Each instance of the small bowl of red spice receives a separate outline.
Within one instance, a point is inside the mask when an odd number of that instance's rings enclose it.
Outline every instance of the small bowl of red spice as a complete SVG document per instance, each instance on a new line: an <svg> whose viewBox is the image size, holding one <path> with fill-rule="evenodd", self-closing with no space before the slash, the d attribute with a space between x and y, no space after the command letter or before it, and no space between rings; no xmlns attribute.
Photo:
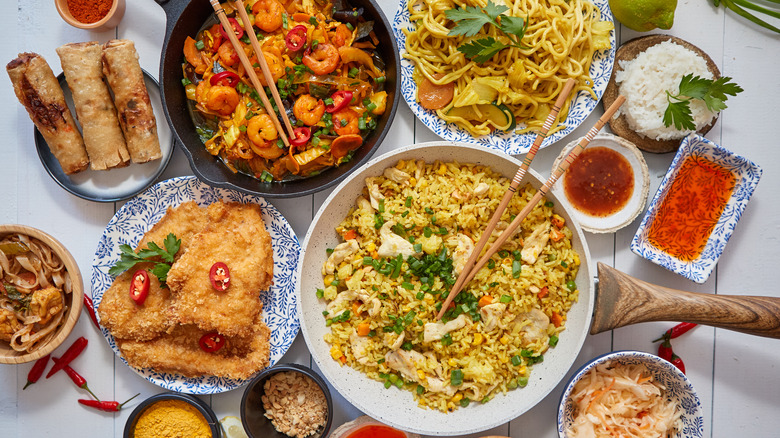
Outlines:
<svg viewBox="0 0 780 438"><path fill-rule="evenodd" d="M631 250L638 255L669 270L698 283L704 283L713 270L749 201L762 175L762 169L751 161L732 152L697 134L692 134L684 138L631 243Z"/></svg>
<svg viewBox="0 0 780 438"><path fill-rule="evenodd" d="M115 28L121 20L124 14L126 5L124 0L55 0L55 5L60 16L69 24L75 27L82 29L98 31L105 31Z"/></svg>

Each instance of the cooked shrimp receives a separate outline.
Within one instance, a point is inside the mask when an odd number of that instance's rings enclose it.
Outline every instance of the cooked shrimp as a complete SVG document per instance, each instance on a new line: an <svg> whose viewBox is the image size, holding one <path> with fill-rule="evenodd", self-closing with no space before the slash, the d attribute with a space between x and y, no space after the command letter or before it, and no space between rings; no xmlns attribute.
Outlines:
<svg viewBox="0 0 780 438"><path fill-rule="evenodd" d="M315 98L309 94L302 94L296 101L293 107L293 113L297 119L307 125L312 126L316 125L322 117L325 111L325 106L323 100Z"/></svg>
<svg viewBox="0 0 780 438"><path fill-rule="evenodd" d="M211 87L208 91L208 95L205 104L206 108L225 116L230 115L236 108L240 100L239 94L233 87L217 85Z"/></svg>
<svg viewBox="0 0 780 438"><path fill-rule="evenodd" d="M247 136L256 146L265 146L268 142L278 138L278 132L271 118L268 114L261 114L255 116L250 119L247 125Z"/></svg>
<svg viewBox="0 0 780 438"><path fill-rule="evenodd" d="M359 134L359 116L357 112L349 108L345 108L333 114L332 118L334 129L338 135Z"/></svg>
<svg viewBox="0 0 780 438"><path fill-rule="evenodd" d="M316 48L306 53L303 58L303 64L310 68L316 75L325 75L334 71L339 66L340 57L337 48L330 44L318 44Z"/></svg>
<svg viewBox="0 0 780 438"><path fill-rule="evenodd" d="M239 62L239 57L232 45L231 41L224 41L219 47L217 51L220 60L223 65L229 67L234 65Z"/></svg>
<svg viewBox="0 0 780 438"><path fill-rule="evenodd" d="M208 99L208 93L210 88L209 81L204 80L204 81L199 82L196 88L195 99L197 103L206 108L206 103Z"/></svg>
<svg viewBox="0 0 780 438"><path fill-rule="evenodd" d="M284 76L285 70L282 60L277 56L264 51L263 54L274 82ZM263 86L269 86L260 67L256 67L255 70L260 81ZM254 56L249 61L254 65L256 65L258 57Z"/></svg>
<svg viewBox="0 0 780 438"><path fill-rule="evenodd" d="M255 25L265 32L272 32L278 29L282 26L283 22L282 14L284 13L284 7L276 0L259 0L252 6L252 11L255 16Z"/></svg>
<svg viewBox="0 0 780 438"><path fill-rule="evenodd" d="M352 37L352 33L346 25L342 23L337 26L335 30L331 34L331 41L336 47L340 47L345 45L350 41L348 40Z"/></svg>

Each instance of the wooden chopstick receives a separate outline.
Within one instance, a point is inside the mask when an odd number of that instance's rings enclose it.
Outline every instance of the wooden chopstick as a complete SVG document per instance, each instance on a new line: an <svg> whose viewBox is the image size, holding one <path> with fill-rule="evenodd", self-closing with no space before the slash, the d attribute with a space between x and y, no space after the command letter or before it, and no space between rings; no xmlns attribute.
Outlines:
<svg viewBox="0 0 780 438"><path fill-rule="evenodd" d="M559 95L551 111L548 115L541 129L538 133L533 144L526 157L517 171L510 185L507 189L499 205L493 214L486 228L467 261L450 292L441 311L437 314L437 319L441 318L452 300L448 297L453 298L462 287L465 279L473 267L479 255L491 236L501 217L515 193L548 132L558 115L576 82L573 78L569 78Z"/></svg>
<svg viewBox="0 0 780 438"><path fill-rule="evenodd" d="M522 222L548 192L560 176L564 174L571 164L586 147L625 101L625 97L620 95L596 123L558 166L549 178L510 224L486 251L485 255L481 258L466 275L461 284L465 285L472 280L479 271L514 233ZM452 289L436 318L441 318L461 289ZM464 276L464 269L459 276Z"/></svg>
<svg viewBox="0 0 780 438"><path fill-rule="evenodd" d="M218 0L209 0L214 10L216 15L228 36L231 43L246 71L253 85L257 91L265 108L273 114L272 106L265 93L265 91L256 74L253 67L236 36L224 10ZM277 117L271 117L280 137L287 148L291 147L289 141L283 127ZM273 84L273 80L266 77L266 80L269 84ZM279 111L284 114L284 107L279 105ZM257 58L263 58L261 51Z"/></svg>
<svg viewBox="0 0 780 438"><path fill-rule="evenodd" d="M245 30L249 37L253 49L255 53L264 76L271 90L274 100L281 115L286 128L288 136L292 139L296 137L295 133L279 94L276 84L273 78L255 33L252 29L252 26L242 0L234 0L234 3L245 27L248 26L249 30Z"/></svg>

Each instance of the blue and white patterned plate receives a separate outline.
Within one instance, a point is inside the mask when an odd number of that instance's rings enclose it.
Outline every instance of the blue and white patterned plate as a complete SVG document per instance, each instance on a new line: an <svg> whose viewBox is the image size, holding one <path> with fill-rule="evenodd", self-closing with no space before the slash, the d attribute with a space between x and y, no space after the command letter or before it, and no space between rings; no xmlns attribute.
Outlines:
<svg viewBox="0 0 780 438"><path fill-rule="evenodd" d="M416 27L411 23L406 0L401 0L392 23L394 35L401 51L401 91L406 101L416 116L430 129L445 140L477 144L512 155L524 154L529 151L536 137L535 133L520 134L495 132L489 135L474 137L464 129L450 123L446 123L436 115L436 111L424 109L416 100L417 87L412 77L414 63L404 57L406 42L406 35L403 30L413 31ZM568 135L581 124L594 109L601 98L609 80L612 71L617 43L614 29L610 34L611 48L607 51L595 52L589 71L594 84L593 90L598 98L594 100L587 91L580 91L573 99L567 119L563 123L566 127L546 137L540 148L549 146ZM601 20L614 22L607 0L591 0L601 13Z"/></svg>
<svg viewBox="0 0 780 438"><path fill-rule="evenodd" d="M664 386L667 400L672 400L676 402L682 411L681 419L683 427L671 438L703 438L704 431L703 418L701 402L688 378L682 372L669 362L655 355L638 351L616 351L599 356L582 367L575 373L567 384L560 400L557 416L558 434L560 438L567 438L565 431L569 428L574 420L575 403L571 400L571 394L578 381L597 365L607 362L615 362L626 365L644 364L657 382Z"/></svg>
<svg viewBox="0 0 780 438"><path fill-rule="evenodd" d="M297 296L295 291L298 275L297 267L300 256L300 244L291 226L278 210L262 198L233 190L211 187L192 176L169 179L156 184L126 203L109 222L100 240L93 260L92 277L92 296L96 309L100 304L103 295L113 282L113 278L107 272L120 258L119 244L127 244L134 248L145 233L162 218L168 207L174 207L186 201L194 201L201 206L206 206L221 199L227 201L258 204L261 208L266 227L271 237L274 255L274 267L273 284L269 290L261 293L263 305L263 322L271 329L270 367L278 362L294 341L300 326L297 311ZM250 381L207 376L195 378L187 378L180 375L156 372L150 369L132 369L153 384L172 391L196 394L214 394L235 389ZM121 355L113 337L106 328L100 328L113 351L128 365Z"/></svg>
<svg viewBox="0 0 780 438"><path fill-rule="evenodd" d="M649 207L631 243L631 250L638 255L669 270L698 283L704 283L713 270L736 226L762 175L762 169L750 160L735 154L698 134L691 134L682 140L681 145ZM687 156L701 157L718 164L731 171L737 179L734 189L701 255L691 262L682 261L671 255L658 249L648 241L648 234L652 221L669 190L679 168Z"/></svg>

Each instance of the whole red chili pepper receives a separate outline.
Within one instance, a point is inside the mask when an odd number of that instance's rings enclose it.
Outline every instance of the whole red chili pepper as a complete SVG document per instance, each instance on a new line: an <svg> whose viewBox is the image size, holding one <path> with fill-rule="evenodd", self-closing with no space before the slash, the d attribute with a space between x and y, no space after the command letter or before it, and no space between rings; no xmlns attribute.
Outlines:
<svg viewBox="0 0 780 438"><path fill-rule="evenodd" d="M658 351L658 356L670 362L671 362L674 354L672 348L669 337L665 335L662 342L659 346Z"/></svg>
<svg viewBox="0 0 780 438"><path fill-rule="evenodd" d="M675 366L684 374L685 374L685 366L682 359L678 356L676 354L672 353L671 361L670 362Z"/></svg>
<svg viewBox="0 0 780 438"><path fill-rule="evenodd" d="M91 396L96 400L100 399L92 392L88 386L85 378L68 365L63 368L66 373L74 383L77 386L88 391ZM61 360L57 358L53 358L55 363L57 363Z"/></svg>
<svg viewBox="0 0 780 438"><path fill-rule="evenodd" d="M49 359L51 355L49 354L37 360L36 362L28 373L27 382L23 388L24 391L28 386L37 382L42 375L48 363Z"/></svg>
<svg viewBox="0 0 780 438"><path fill-rule="evenodd" d="M111 412L115 412L120 410L122 406L136 397L141 394L139 393L122 403L121 404L116 401L104 401L84 399L79 399L78 402L83 405L90 407L95 408L102 411Z"/></svg>
<svg viewBox="0 0 780 438"><path fill-rule="evenodd" d="M662 337L656 339L651 342L656 342L663 341L664 337L668 335L670 339L676 338L687 332L697 325L696 323L683 322L678 324L672 328L666 331Z"/></svg>
<svg viewBox="0 0 780 438"><path fill-rule="evenodd" d="M95 310L94 308L94 304L92 300L88 295L84 294L84 306L90 318L96 327L100 329L99 323L98 323Z"/></svg>
<svg viewBox="0 0 780 438"><path fill-rule="evenodd" d="M79 337L68 349L61 357L59 361L52 368L46 376L47 379L57 372L61 370L77 357L87 346L88 340L83 337Z"/></svg>

